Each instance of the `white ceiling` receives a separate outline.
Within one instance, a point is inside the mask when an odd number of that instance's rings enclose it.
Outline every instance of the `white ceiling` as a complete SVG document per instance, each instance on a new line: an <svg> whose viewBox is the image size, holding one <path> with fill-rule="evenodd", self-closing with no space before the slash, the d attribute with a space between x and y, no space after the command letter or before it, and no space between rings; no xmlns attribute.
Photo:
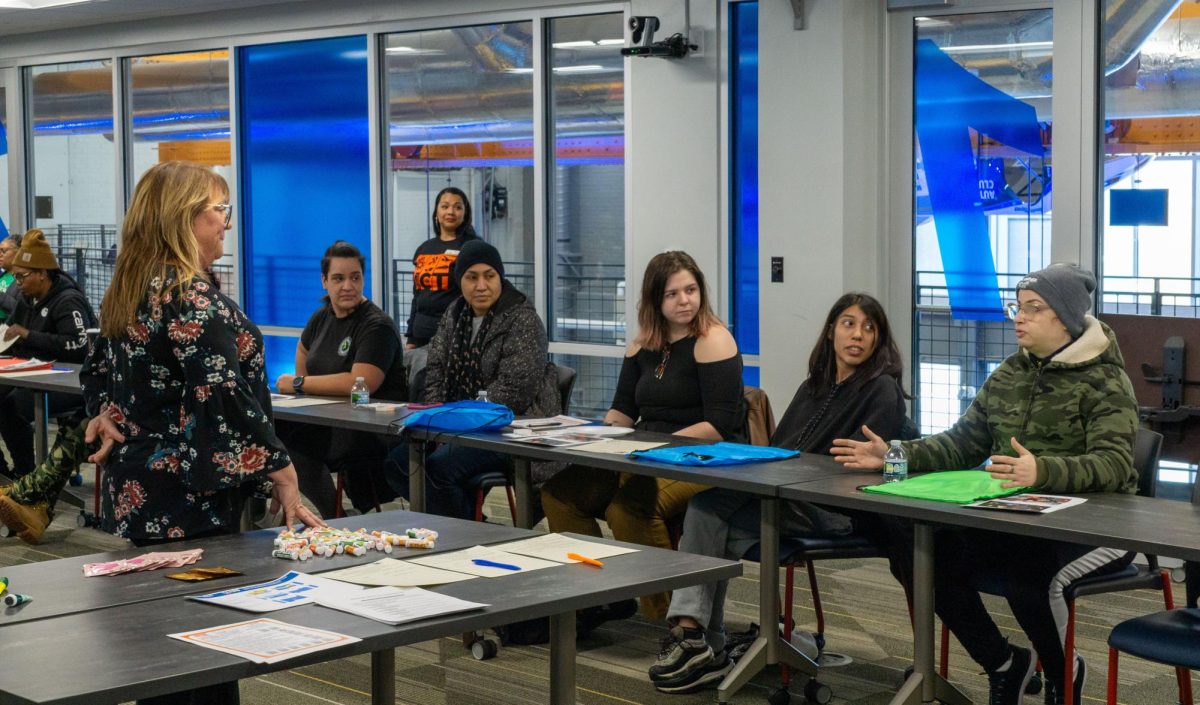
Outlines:
<svg viewBox="0 0 1200 705"><path fill-rule="evenodd" d="M94 0L87 3L33 10L0 8L0 36L11 36L172 16L220 11L242 10L250 7L302 2L308 0Z"/></svg>

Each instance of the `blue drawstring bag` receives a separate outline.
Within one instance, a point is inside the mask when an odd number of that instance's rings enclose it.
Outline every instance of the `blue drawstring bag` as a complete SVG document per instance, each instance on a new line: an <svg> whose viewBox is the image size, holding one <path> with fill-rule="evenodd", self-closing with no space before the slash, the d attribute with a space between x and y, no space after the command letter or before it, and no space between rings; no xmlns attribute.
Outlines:
<svg viewBox="0 0 1200 705"><path fill-rule="evenodd" d="M465 400L445 403L439 406L417 410L403 418L401 422L404 428L416 428L433 431L446 432L469 432L497 430L510 425L514 418L513 412L505 406L489 402Z"/></svg>
<svg viewBox="0 0 1200 705"><path fill-rule="evenodd" d="M712 445L703 445L672 447L663 447L629 453L627 457L633 459L650 460L663 463L685 466L722 466L766 462L794 457L800 454L800 451L727 442L720 442Z"/></svg>

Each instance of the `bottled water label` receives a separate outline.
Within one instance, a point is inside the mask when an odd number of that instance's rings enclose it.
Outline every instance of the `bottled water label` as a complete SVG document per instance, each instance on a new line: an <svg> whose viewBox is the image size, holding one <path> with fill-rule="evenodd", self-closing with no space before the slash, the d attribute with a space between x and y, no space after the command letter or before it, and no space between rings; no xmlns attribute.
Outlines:
<svg viewBox="0 0 1200 705"><path fill-rule="evenodd" d="M369 404L369 393L364 390L351 392L351 402L353 406L364 406Z"/></svg>
<svg viewBox="0 0 1200 705"><path fill-rule="evenodd" d="M885 481L890 482L900 481L907 478L907 459L900 460L885 460L884 475Z"/></svg>

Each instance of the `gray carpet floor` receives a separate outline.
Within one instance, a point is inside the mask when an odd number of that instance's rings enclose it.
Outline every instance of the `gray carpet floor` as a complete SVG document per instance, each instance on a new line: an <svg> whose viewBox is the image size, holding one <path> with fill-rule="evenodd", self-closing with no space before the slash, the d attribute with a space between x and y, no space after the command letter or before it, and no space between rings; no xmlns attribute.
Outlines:
<svg viewBox="0 0 1200 705"><path fill-rule="evenodd" d="M821 680L832 688L835 704L876 705L889 702L911 658L911 632L902 592L879 559L822 562L817 567L826 621L827 650L849 656L851 664L822 671ZM475 661L454 637L397 649L397 702L427 705L513 705L548 701L548 650L544 647L507 647L489 661ZM620 622L610 622L578 642L578 701L587 705L626 705L638 703L674 703L685 705L715 702L715 690L689 695L665 695L653 690L644 673L655 657L664 626L639 617ZM285 703L289 705L369 703L369 659L362 656L273 674L241 682L243 704ZM1077 643L1089 667L1084 703L1104 702L1108 631L1120 620L1161 609L1161 594L1145 591L1082 599L1077 616ZM75 556L127 546L126 542L95 530L76 528L77 509L62 504L41 546L29 546L15 538L0 539L0 567ZM1120 670L1120 703L1143 705L1177 703L1172 669L1124 656ZM732 582L727 607L731 630L745 629L757 617L758 564L746 563L744 576ZM977 703L986 702L986 680L957 644L952 641L950 679ZM733 698L738 705L764 703L779 683L779 673L771 668ZM795 616L799 625L815 628L815 615L806 578L798 571ZM1002 630L1021 643L1026 642L1000 600L988 600ZM507 507L495 492L487 513L498 521L508 521ZM791 684L792 702L803 702L803 679ZM91 500L90 471L87 484L71 491ZM1042 703L1041 696L1027 696L1026 703Z"/></svg>

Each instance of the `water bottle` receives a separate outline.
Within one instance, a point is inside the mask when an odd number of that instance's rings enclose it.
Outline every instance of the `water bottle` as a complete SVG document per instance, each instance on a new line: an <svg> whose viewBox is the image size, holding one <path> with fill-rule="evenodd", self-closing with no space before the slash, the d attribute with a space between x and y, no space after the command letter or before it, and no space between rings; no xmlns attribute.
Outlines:
<svg viewBox="0 0 1200 705"><path fill-rule="evenodd" d="M490 402L489 396L486 388L478 391L477 395L475 400L481 402Z"/></svg>
<svg viewBox="0 0 1200 705"><path fill-rule="evenodd" d="M353 408L366 408L370 401L370 396L368 388L363 377L356 377L355 382L351 390L351 403Z"/></svg>
<svg viewBox="0 0 1200 705"><path fill-rule="evenodd" d="M891 440L890 447L885 454L884 459L884 467L883 474L885 482L895 482L907 479L908 473L908 459L899 440Z"/></svg>

